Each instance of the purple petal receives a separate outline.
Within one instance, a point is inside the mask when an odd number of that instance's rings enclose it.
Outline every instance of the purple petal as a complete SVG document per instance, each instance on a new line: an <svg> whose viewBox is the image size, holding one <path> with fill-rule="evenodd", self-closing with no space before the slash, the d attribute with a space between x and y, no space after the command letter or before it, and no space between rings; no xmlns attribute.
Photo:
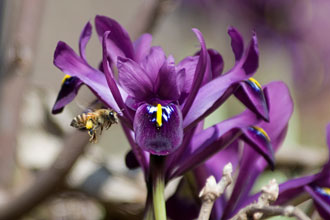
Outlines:
<svg viewBox="0 0 330 220"><path fill-rule="evenodd" d="M80 55L85 62L87 63L87 60L85 54L85 50L86 46L90 39L92 34L92 27L89 21L85 26L80 36L79 41L79 51Z"/></svg>
<svg viewBox="0 0 330 220"><path fill-rule="evenodd" d="M54 65L61 69L65 73L71 76L76 76L94 92L94 94L110 108L114 109L115 111L120 112L120 109L114 99L112 95L109 91L104 74L97 70L92 68L83 61L68 45L63 42L59 42L56 48L54 55Z"/></svg>
<svg viewBox="0 0 330 220"><path fill-rule="evenodd" d="M244 49L244 45L243 40L240 34L235 28L231 27L228 28L228 33L231 38L231 46L234 53L236 62L240 60L243 54Z"/></svg>
<svg viewBox="0 0 330 220"><path fill-rule="evenodd" d="M259 83L254 79L250 78L240 83L240 87L238 89L235 93L235 96L247 107L265 120L265 121L269 121L269 112L263 90Z"/></svg>
<svg viewBox="0 0 330 220"><path fill-rule="evenodd" d="M257 41L257 37L255 33L253 33L252 39L248 50L246 55L246 59L245 60L242 67L245 71L247 75L251 75L255 73L258 67L259 63L259 53Z"/></svg>
<svg viewBox="0 0 330 220"><path fill-rule="evenodd" d="M145 100L153 91L153 84L151 80L145 72L137 63L130 59L126 58L118 57L118 63L117 63L119 79L120 85L125 89L128 94L140 100Z"/></svg>
<svg viewBox="0 0 330 220"><path fill-rule="evenodd" d="M135 53L134 60L138 63L140 63L149 53L151 45L152 37L152 35L147 33L142 35L134 42L134 47Z"/></svg>
<svg viewBox="0 0 330 220"><path fill-rule="evenodd" d="M154 84L156 82L157 76L159 72L161 67L162 67L166 60L166 57L164 52L162 48L160 47L152 47L149 53L142 62L141 65L144 70L147 74L151 80L151 82Z"/></svg>
<svg viewBox="0 0 330 220"><path fill-rule="evenodd" d="M113 62L116 63L117 57L120 56L129 58L133 59L134 57L134 51L132 42L126 30L116 21L112 19L105 16L96 15L95 20L95 26L101 43L105 32L107 31L111 31L111 32L109 36L110 40L109 45L111 49L107 50Z"/></svg>
<svg viewBox="0 0 330 220"><path fill-rule="evenodd" d="M220 150L226 147L242 134L241 128L247 127L252 125L259 121L253 113L249 111L246 111L241 114L237 116L222 122L207 129L193 136L193 137L188 146L183 151L173 167L167 171L170 172L169 179L181 175L188 170L189 170L206 160Z"/></svg>
<svg viewBox="0 0 330 220"><path fill-rule="evenodd" d="M52 114L57 114L63 111L63 108L73 100L76 96L82 84L82 82L76 77L72 77L65 79L65 80L62 84L60 91L58 95L55 103L52 109Z"/></svg>
<svg viewBox="0 0 330 220"><path fill-rule="evenodd" d="M330 219L330 195L326 192L325 192L324 188L319 187L315 187L313 188L309 186L305 186L305 190L311 195L314 201L314 203L320 215L323 219Z"/></svg>
<svg viewBox="0 0 330 220"><path fill-rule="evenodd" d="M222 57L216 50L212 49L208 49L208 53L210 57L211 62L211 66L212 78L214 78L218 77L222 73L224 66L223 58Z"/></svg>
<svg viewBox="0 0 330 220"><path fill-rule="evenodd" d="M120 109L122 109L124 114L130 121L131 123L133 120L133 116L129 114L129 113L128 109L127 109L122 97L122 93L126 97L127 95L123 90L121 93L116 82L108 61L107 56L108 41L110 32L108 31L106 32L105 32L102 44L103 50L103 66L104 74L106 78L110 91L112 94L116 102Z"/></svg>
<svg viewBox="0 0 330 220"><path fill-rule="evenodd" d="M135 169L139 167L140 165L133 151L131 150L126 154L125 158L125 162L126 166L130 169Z"/></svg>
<svg viewBox="0 0 330 220"><path fill-rule="evenodd" d="M238 83L249 78L253 74L256 69L258 65L258 55L257 40L254 34L249 48L246 54L242 58L239 63L234 66L234 68L224 75L219 77L218 77L202 87L199 91L188 113L184 118L184 127L186 130L194 126L201 120L211 113L221 105L238 87Z"/></svg>
<svg viewBox="0 0 330 220"><path fill-rule="evenodd" d="M177 81L177 74L175 69L175 65L173 57L169 56L168 58L161 68L158 74L158 76L156 82L156 92L155 92L161 99L166 100L178 100L180 93Z"/></svg>
<svg viewBox="0 0 330 220"><path fill-rule="evenodd" d="M203 36L199 30L195 29L193 29L193 30L197 37L199 41L201 46L201 50L198 63L196 69L194 76L192 87L187 98L182 110L183 117L185 117L192 106L193 103L196 97L196 95L202 83L206 70L207 66L208 56L205 43Z"/></svg>
<svg viewBox="0 0 330 220"><path fill-rule="evenodd" d="M135 139L137 144L144 150L152 154L159 155L166 155L172 153L181 145L183 136L182 122L182 118L181 113L179 109L176 105L172 104L166 106L162 106L162 115L161 115L163 122L160 127L156 125L156 119L157 107L146 104L142 104L137 110L134 120L134 125Z"/></svg>
<svg viewBox="0 0 330 220"><path fill-rule="evenodd" d="M270 111L269 113L270 121L269 123L263 121L257 124L256 125L266 131L274 149L277 150L284 139L287 129L288 120L291 116L293 109L293 103L288 89L284 83L280 82L272 82L265 86L264 90ZM247 197L256 179L265 168L266 168L267 164L261 156L249 148L245 148L242 157L241 167L245 167L240 172L232 194L225 211L224 218L234 213L235 207L241 207L240 205ZM257 140L254 140L255 144L261 143Z"/></svg>
<svg viewBox="0 0 330 220"><path fill-rule="evenodd" d="M122 126L122 127L127 138L129 142L133 152L135 156L135 158L138 162L143 171L145 178L148 178L149 162L149 153L142 150L136 143L133 138L134 134L132 130L131 130L127 127L123 125Z"/></svg>

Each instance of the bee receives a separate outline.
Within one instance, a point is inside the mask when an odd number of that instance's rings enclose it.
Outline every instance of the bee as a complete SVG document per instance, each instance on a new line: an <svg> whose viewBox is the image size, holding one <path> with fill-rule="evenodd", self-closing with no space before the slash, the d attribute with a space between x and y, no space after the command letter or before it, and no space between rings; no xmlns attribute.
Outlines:
<svg viewBox="0 0 330 220"><path fill-rule="evenodd" d="M97 140L98 136L102 134L103 128L108 129L110 128L112 124L116 124L118 123L118 119L117 112L116 112L112 109L99 109L92 111L78 115L74 118L73 119L70 125L73 127L81 129L87 129L90 137L89 142L93 143L97 143Z"/></svg>

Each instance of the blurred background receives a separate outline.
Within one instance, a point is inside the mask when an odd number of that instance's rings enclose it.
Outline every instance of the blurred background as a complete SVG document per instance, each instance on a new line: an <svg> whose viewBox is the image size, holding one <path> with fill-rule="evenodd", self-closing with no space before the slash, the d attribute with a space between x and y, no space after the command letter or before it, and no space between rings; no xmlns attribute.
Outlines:
<svg viewBox="0 0 330 220"><path fill-rule="evenodd" d="M88 0L0 0L0 73L1 81L0 112L0 219L18 218L29 219L140 219L145 201L145 188L142 175L139 170L129 171L125 166L125 156L129 149L129 145L125 138L120 126L114 126L103 134L98 144L87 146L88 133L78 133L69 125L73 117L82 112L94 96L84 87L80 90L78 98L58 115L51 115L51 109L61 85L64 74L53 65L53 54L58 41L64 41L78 51L78 41L81 30L88 21L93 22L95 15L103 15L113 18L128 30L134 40L138 35L147 30L153 33L153 45L160 45L168 55L172 54L178 62L186 56L192 55L200 48L191 28L199 28L204 36L208 47L218 50L224 58L225 71L233 67L234 61L226 29L232 25L241 32L247 45L253 30L257 33L260 51L260 66L255 77L262 85L274 80L284 80L289 87L293 96L295 109L289 125L289 131L285 142L276 156L278 168L274 173L267 173L260 179L260 184L271 175L275 175L279 182L303 174L317 171L327 159L327 149L325 141L325 128L330 120L330 21L328 17L330 10L330 2L325 0L171 0L160 1L154 0L100 0L96 1ZM220 109L207 118L207 127L243 111L243 107L233 97ZM96 67L101 59L102 48L94 31L87 48L87 58L90 64ZM152 17L158 6L160 16ZM150 24L150 18L155 18L156 24Z"/></svg>

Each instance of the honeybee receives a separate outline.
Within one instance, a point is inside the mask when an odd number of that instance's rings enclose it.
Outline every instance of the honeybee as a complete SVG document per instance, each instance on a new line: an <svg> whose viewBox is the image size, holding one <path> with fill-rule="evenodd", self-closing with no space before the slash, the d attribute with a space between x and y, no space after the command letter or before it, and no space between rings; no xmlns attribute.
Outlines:
<svg viewBox="0 0 330 220"><path fill-rule="evenodd" d="M94 143L98 142L97 141L98 136L102 134L103 128L108 129L110 128L112 124L116 124L118 123L118 119L117 112L116 112L112 109L98 109L96 110L78 115L74 118L73 119L70 125L73 127L81 129L87 129L90 137L89 142Z"/></svg>

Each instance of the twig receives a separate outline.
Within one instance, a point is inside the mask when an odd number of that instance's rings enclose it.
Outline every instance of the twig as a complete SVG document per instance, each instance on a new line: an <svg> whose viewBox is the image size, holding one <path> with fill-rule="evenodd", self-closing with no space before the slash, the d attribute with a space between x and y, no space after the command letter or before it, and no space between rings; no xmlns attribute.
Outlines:
<svg viewBox="0 0 330 220"><path fill-rule="evenodd" d="M271 206L270 204L276 201L278 197L279 192L279 188L277 183L274 178L270 183L262 188L262 192L257 202L249 205L239 211L231 220L246 220L250 219L257 220L264 218L280 215L290 217L295 217L300 220L310 220L310 218L305 215L301 210L293 206L288 206L284 207L278 206Z"/></svg>
<svg viewBox="0 0 330 220"><path fill-rule="evenodd" d="M88 141L88 135L84 132L77 131L73 134L70 134L66 139L64 143L63 149L58 156L54 163L46 170L41 173L31 187L30 187L23 193L3 207L0 207L0 220L5 220L18 219L33 208L39 204L51 194L61 185L70 169L81 154L84 150Z"/></svg>
<svg viewBox="0 0 330 220"><path fill-rule="evenodd" d="M248 206L246 210L245 209L246 216L253 216L254 213L263 213L263 214L262 218L266 218L280 215L282 216L291 217L295 217L300 220L310 220L310 218L303 212L298 208L293 206L284 206L286 207L278 206L266 206L260 207L260 206L256 204L251 204L253 205ZM242 220L245 218L241 218Z"/></svg>
<svg viewBox="0 0 330 220"><path fill-rule="evenodd" d="M202 206L199 215L198 220L208 220L210 216L214 202L219 197L225 192L226 187L230 185L232 181L231 172L232 174L232 165L233 164L229 163L224 167L223 171L223 175L219 183L217 183L213 175L208 178L204 187L201 191L199 195L199 196L202 200Z"/></svg>

